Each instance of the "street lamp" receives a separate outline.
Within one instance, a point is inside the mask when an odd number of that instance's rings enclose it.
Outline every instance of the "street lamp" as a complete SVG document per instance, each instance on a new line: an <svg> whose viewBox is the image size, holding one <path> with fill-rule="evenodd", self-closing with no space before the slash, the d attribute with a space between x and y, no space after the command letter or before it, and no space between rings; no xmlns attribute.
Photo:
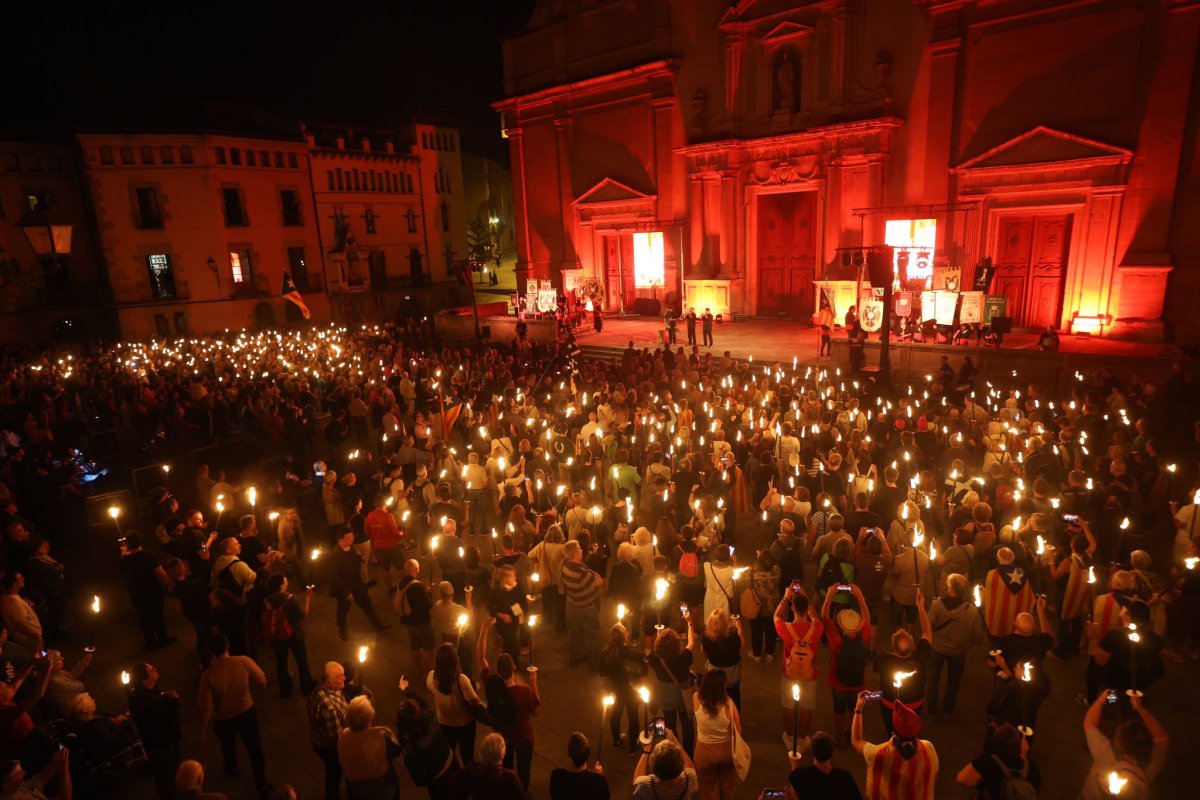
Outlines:
<svg viewBox="0 0 1200 800"><path fill-rule="evenodd" d="M22 215L18 224L36 255L43 260L43 275L56 274L66 267L60 263L60 257L69 255L71 251L74 223L67 221L58 213L53 213L35 208ZM51 293L61 295L69 291L63 282L52 288L48 280L46 287ZM55 297L59 302L69 298L63 297ZM45 263L44 259L49 259L49 264Z"/></svg>

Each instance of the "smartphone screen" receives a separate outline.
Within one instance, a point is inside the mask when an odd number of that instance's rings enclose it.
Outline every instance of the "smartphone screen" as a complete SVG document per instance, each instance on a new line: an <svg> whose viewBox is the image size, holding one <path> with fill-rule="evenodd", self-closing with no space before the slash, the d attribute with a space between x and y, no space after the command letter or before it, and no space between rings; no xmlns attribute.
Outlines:
<svg viewBox="0 0 1200 800"><path fill-rule="evenodd" d="M1118 693L1113 690L1108 690L1106 700L1107 704L1115 704L1118 699Z"/></svg>
<svg viewBox="0 0 1200 800"><path fill-rule="evenodd" d="M665 720L660 717L654 719L654 735L659 738L666 738L666 731Z"/></svg>
<svg viewBox="0 0 1200 800"><path fill-rule="evenodd" d="M782 789L764 789L762 797L768 800L781 800L786 797L786 790Z"/></svg>
<svg viewBox="0 0 1200 800"><path fill-rule="evenodd" d="M876 701L882 698L882 692L878 691L870 692L865 695L865 699L873 701Z"/></svg>

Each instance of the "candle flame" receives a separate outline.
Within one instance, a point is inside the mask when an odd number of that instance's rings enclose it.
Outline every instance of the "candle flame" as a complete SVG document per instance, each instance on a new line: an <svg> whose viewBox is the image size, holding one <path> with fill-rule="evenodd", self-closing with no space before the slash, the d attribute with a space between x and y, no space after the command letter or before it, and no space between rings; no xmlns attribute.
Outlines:
<svg viewBox="0 0 1200 800"><path fill-rule="evenodd" d="M1116 771L1108 773L1107 783L1109 793L1115 796L1121 793L1128 780L1119 776Z"/></svg>
<svg viewBox="0 0 1200 800"><path fill-rule="evenodd" d="M358 648L357 659L360 664L365 663L368 653L368 646L361 646Z"/></svg>
<svg viewBox="0 0 1200 800"><path fill-rule="evenodd" d="M528 619L528 624L530 628L535 627L538 621L538 615L534 614L531 614Z"/></svg>
<svg viewBox="0 0 1200 800"><path fill-rule="evenodd" d="M655 583L656 589L656 600L661 601L666 595L668 588L668 583L666 579L658 578Z"/></svg>
<svg viewBox="0 0 1200 800"><path fill-rule="evenodd" d="M609 694L604 696L602 701L603 705L606 710L610 707L615 704L615 695Z"/></svg>
<svg viewBox="0 0 1200 800"><path fill-rule="evenodd" d="M637 691L642 703L649 703L650 695L649 689L645 686L642 686L637 689Z"/></svg>
<svg viewBox="0 0 1200 800"><path fill-rule="evenodd" d="M973 599L975 607L982 607L982 594L980 585L976 584L973 590Z"/></svg>
<svg viewBox="0 0 1200 800"><path fill-rule="evenodd" d="M466 627L469 621L468 615L465 613L461 613L457 618L456 625L460 632Z"/></svg>
<svg viewBox="0 0 1200 800"><path fill-rule="evenodd" d="M91 607L92 612L98 614L101 609L101 603L100 599L98 595L94 595L92 600Z"/></svg>
<svg viewBox="0 0 1200 800"><path fill-rule="evenodd" d="M115 520L120 514L120 508L114 505L115 506L110 506L107 510L108 515Z"/></svg>
<svg viewBox="0 0 1200 800"><path fill-rule="evenodd" d="M120 675L120 679L123 686L128 686L131 680L130 672L123 670Z"/></svg>
<svg viewBox="0 0 1200 800"><path fill-rule="evenodd" d="M1096 578L1094 565L1090 566L1089 565L1089 569L1087 582L1090 584L1096 584Z"/></svg>
<svg viewBox="0 0 1200 800"><path fill-rule="evenodd" d="M901 688L903 681L917 673L914 670L909 672L898 672L894 674L893 682L893 686L898 689Z"/></svg>
<svg viewBox="0 0 1200 800"><path fill-rule="evenodd" d="M618 621L622 621L626 615L627 611L626 607L623 603L618 605L616 614Z"/></svg>

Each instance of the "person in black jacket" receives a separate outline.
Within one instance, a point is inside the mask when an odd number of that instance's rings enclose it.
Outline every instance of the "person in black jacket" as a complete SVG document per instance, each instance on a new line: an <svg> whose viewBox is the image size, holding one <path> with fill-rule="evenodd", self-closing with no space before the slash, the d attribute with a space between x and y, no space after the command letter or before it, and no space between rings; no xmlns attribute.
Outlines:
<svg viewBox="0 0 1200 800"><path fill-rule="evenodd" d="M181 558L169 557L166 563L165 568L172 585L171 593L174 598L180 601L182 613L192 625L195 631L197 656L202 670L207 668L209 661L208 642L213 633L213 621L209 587L207 583L191 573L189 562Z"/></svg>
<svg viewBox="0 0 1200 800"><path fill-rule="evenodd" d="M175 796L175 773L181 761L180 742L181 736L179 695L173 690L165 691L158 688L159 672L152 664L141 662L133 666L128 700L130 712L145 748L160 800L172 800Z"/></svg>
<svg viewBox="0 0 1200 800"><path fill-rule="evenodd" d="M354 531L346 527L337 538L338 550L334 553L335 567L332 572L330 588L330 595L337 599L337 621L340 638L344 641L349 641L347 620L352 600L361 607L376 632L381 632L391 627L380 620L371 602L366 585L362 580L360 570L362 558L353 548Z"/></svg>

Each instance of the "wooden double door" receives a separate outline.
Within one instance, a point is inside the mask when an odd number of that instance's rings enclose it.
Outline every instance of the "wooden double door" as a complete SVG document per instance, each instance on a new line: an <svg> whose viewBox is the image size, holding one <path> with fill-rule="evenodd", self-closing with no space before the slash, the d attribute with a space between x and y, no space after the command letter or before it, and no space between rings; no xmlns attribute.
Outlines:
<svg viewBox="0 0 1200 800"><path fill-rule="evenodd" d="M811 319L814 309L814 282L816 275L817 235L816 192L803 191L778 194L759 195L758 203L758 281L757 314L765 316L784 316L796 319Z"/></svg>
<svg viewBox="0 0 1200 800"><path fill-rule="evenodd" d="M1007 315L1012 317L1014 325L1038 329L1060 323L1063 289L1067 268L1072 218L1070 214L1031 214L1018 216L1004 216L999 223L992 293L1006 296L1008 300Z"/></svg>

